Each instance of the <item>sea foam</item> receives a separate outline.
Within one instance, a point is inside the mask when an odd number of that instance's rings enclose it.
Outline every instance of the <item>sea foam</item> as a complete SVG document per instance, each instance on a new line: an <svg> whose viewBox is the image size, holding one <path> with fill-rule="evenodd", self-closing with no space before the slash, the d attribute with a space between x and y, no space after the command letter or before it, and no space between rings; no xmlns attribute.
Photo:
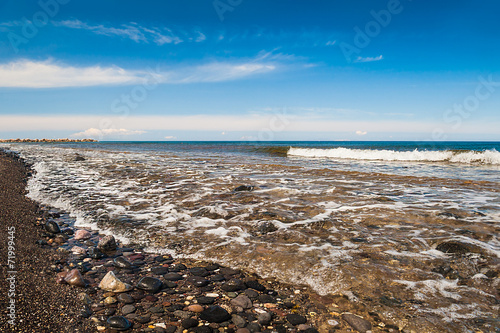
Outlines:
<svg viewBox="0 0 500 333"><path fill-rule="evenodd" d="M369 160L390 161L408 161L431 162L444 162L464 164L487 164L500 165L500 152L495 150L477 151L453 151L449 150L441 151L434 151L420 150L416 149L412 151L379 150L365 149L333 148L329 149L309 148L302 148L290 147L288 151L288 156L313 157L340 159Z"/></svg>

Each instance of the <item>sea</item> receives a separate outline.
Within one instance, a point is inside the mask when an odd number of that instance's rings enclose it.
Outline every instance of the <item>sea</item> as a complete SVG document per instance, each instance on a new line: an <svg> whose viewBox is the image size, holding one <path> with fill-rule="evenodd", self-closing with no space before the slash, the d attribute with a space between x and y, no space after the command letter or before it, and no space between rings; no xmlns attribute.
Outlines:
<svg viewBox="0 0 500 333"><path fill-rule="evenodd" d="M38 202L64 210L74 218L78 227L98 230L105 234L112 234L123 243L141 246L147 251L221 263L288 284L306 287L320 295L344 295L350 302L360 302L373 308L381 317L403 328L411 318L419 318L421 327L439 327L441 332L499 332L500 248L500 142L354 142L110 142L88 143L32 143L0 144L1 148L16 151L33 166L34 173L28 183L29 197Z"/></svg>

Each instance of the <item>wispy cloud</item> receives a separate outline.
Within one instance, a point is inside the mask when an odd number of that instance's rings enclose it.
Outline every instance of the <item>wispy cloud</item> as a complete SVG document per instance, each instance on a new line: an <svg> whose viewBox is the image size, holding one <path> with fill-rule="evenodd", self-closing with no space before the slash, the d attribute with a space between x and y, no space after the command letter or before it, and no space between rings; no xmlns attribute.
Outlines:
<svg viewBox="0 0 500 333"><path fill-rule="evenodd" d="M362 136L367 134L369 132L358 130L354 133L357 135Z"/></svg>
<svg viewBox="0 0 500 333"><path fill-rule="evenodd" d="M354 62L360 63L365 62L373 62L383 60L383 55L380 55L376 57L361 57L361 56L354 60Z"/></svg>
<svg viewBox="0 0 500 333"><path fill-rule="evenodd" d="M178 44L184 42L202 42L206 40L206 35L198 29L190 31L181 30L175 31L171 28L165 27L146 27L134 22L118 25L120 26L112 26L101 24L93 24L80 21L81 20L69 20L53 22L55 26L89 31L95 34L113 37L119 37L131 40L138 43L154 43L158 45L171 44Z"/></svg>
<svg viewBox="0 0 500 333"><path fill-rule="evenodd" d="M129 70L114 66L103 67L101 66L79 67L58 63L52 60L42 61L19 60L4 64L0 64L0 87L17 88L41 88L74 87L113 85L139 84L145 82L151 74L145 70ZM205 64L189 66L182 66L166 70L159 69L154 75L156 82L166 84L182 84L202 82L217 82L234 80L246 78L254 75L272 72L280 65L275 62L266 62L259 58L228 62L213 62Z"/></svg>
<svg viewBox="0 0 500 333"><path fill-rule="evenodd" d="M136 72L128 71L116 66L106 67L97 66L85 67L76 67L58 64L50 60L38 62L27 60L20 60L4 64L0 64L0 87L48 88L61 87L75 87L126 84L133 84L139 82L143 76Z"/></svg>
<svg viewBox="0 0 500 333"><path fill-rule="evenodd" d="M140 135L146 133L146 131L139 130L117 129L102 129L90 128L84 131L72 134L71 136L77 138L95 138L99 139L100 138L119 137L135 135Z"/></svg>

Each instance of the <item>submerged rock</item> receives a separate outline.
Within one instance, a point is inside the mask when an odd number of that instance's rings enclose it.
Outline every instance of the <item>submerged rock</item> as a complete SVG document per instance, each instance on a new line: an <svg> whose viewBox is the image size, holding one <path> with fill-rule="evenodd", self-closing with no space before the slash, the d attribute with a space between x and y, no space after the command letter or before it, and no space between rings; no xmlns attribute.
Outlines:
<svg viewBox="0 0 500 333"><path fill-rule="evenodd" d="M244 282L238 279L232 279L228 281L221 286L221 289L225 291L232 292L241 290L246 289L246 286Z"/></svg>
<svg viewBox="0 0 500 333"><path fill-rule="evenodd" d="M122 256L116 257L113 261L114 266L120 268L128 268L132 267L132 263L124 257Z"/></svg>
<svg viewBox="0 0 500 333"><path fill-rule="evenodd" d="M114 236L110 235L107 235L100 240L97 246L98 249L102 251L114 251L117 247L117 245Z"/></svg>
<svg viewBox="0 0 500 333"><path fill-rule="evenodd" d="M113 316L108 318L107 323L110 329L111 328L120 331L128 330L132 325L131 322L124 317L122 316Z"/></svg>
<svg viewBox="0 0 500 333"><path fill-rule="evenodd" d="M156 278L152 277L144 277L137 283L137 288L140 289L153 293L155 293L161 289L162 285L162 281Z"/></svg>
<svg viewBox="0 0 500 333"><path fill-rule="evenodd" d="M244 309L248 309L252 308L253 304L251 300L246 296L242 294L238 296L230 301L231 305L238 307L240 307Z"/></svg>
<svg viewBox="0 0 500 333"><path fill-rule="evenodd" d="M288 314L286 317L287 320L290 324L295 325L305 324L307 321L307 320L304 316L297 314Z"/></svg>
<svg viewBox="0 0 500 333"><path fill-rule="evenodd" d="M358 331L362 333L366 333L366 332L371 330L372 326L370 322L366 320L359 316L355 315L351 313L343 313L341 317L353 328Z"/></svg>
<svg viewBox="0 0 500 333"><path fill-rule="evenodd" d="M234 192L247 191L252 191L254 190L254 186L248 185L242 185L240 186L239 186L233 190Z"/></svg>
<svg viewBox="0 0 500 333"><path fill-rule="evenodd" d="M116 293L125 292L131 290L133 287L128 284L124 283L118 279L112 271L109 271L104 277L99 284L99 288L105 290L105 291L118 292Z"/></svg>
<svg viewBox="0 0 500 333"><path fill-rule="evenodd" d="M59 225L54 221L50 220L45 224L45 228L47 232L54 234L62 233L61 232Z"/></svg>
<svg viewBox="0 0 500 333"><path fill-rule="evenodd" d="M230 320L231 319L231 315L226 310L219 306L215 305L213 305L203 311L200 315L200 319L205 320L212 323L219 323Z"/></svg>
<svg viewBox="0 0 500 333"><path fill-rule="evenodd" d="M81 230L77 230L74 237L77 240L85 240L91 238L91 233L86 230L80 229Z"/></svg>
<svg viewBox="0 0 500 333"><path fill-rule="evenodd" d="M86 287L87 283L84 281L83 277L78 269L73 269L67 273L64 279L65 282L73 286L82 287L82 288Z"/></svg>

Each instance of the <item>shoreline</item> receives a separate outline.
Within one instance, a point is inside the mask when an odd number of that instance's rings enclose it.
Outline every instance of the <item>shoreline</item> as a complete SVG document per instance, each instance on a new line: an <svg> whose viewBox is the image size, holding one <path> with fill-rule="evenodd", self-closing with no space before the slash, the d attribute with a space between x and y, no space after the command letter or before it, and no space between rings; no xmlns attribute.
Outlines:
<svg viewBox="0 0 500 333"><path fill-rule="evenodd" d="M18 296L16 307L16 325L10 325L7 320L2 320L1 332L116 332L109 326L118 325L131 326L126 332L308 332L347 332L357 326L359 332L365 332L374 325L374 332L398 332L399 328L370 321L350 313L356 313L367 317L369 311L361 305L350 302L346 296L320 296L301 286L290 286L211 263L143 252L140 248L125 248L120 246L107 252L95 250L105 236L94 231L76 228L67 214L48 207L41 207L26 197L25 183L31 174L29 167L13 153L0 152L0 168L2 180L2 200L0 204L2 227L15 227L16 257L21 263L16 277ZM111 270L120 281L133 287L128 292L106 291L99 287L103 279ZM1 296L2 316L7 316L8 293ZM146 284L161 282L158 290L143 286L145 277ZM56 229L57 233L48 232L47 224ZM2 264L2 275L7 276L7 267ZM6 232L1 243L9 244ZM76 240L81 234L85 234L83 239ZM2 258L8 257L3 249ZM71 277L66 273L73 270ZM220 318L209 317L215 314Z"/></svg>

